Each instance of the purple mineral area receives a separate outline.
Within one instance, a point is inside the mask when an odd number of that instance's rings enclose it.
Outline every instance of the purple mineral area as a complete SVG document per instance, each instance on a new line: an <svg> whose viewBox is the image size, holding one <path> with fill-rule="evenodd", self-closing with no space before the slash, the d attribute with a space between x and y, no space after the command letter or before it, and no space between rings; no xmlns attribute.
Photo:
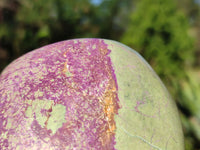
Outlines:
<svg viewBox="0 0 200 150"><path fill-rule="evenodd" d="M57 43L46 46L33 51L19 58L9 65L2 73L0 77L0 138L0 149L12 150L17 148L24 149L48 149L52 148L56 150L65 149L92 149L103 150L107 149L112 150L115 144L115 127L114 115L117 114L119 107L119 101L117 93L118 88L116 78L109 54L112 51L108 49L108 45L101 39L79 39L75 40L70 40ZM66 107L65 122L57 129L55 133L48 127L49 120L52 116L53 107L59 104ZM33 103L39 100L40 102L47 101L52 103L47 108L47 103L40 111L42 117L46 117L46 121L42 125L37 121L38 112L34 111L42 106ZM31 116L26 114L27 110L34 106Z"/></svg>

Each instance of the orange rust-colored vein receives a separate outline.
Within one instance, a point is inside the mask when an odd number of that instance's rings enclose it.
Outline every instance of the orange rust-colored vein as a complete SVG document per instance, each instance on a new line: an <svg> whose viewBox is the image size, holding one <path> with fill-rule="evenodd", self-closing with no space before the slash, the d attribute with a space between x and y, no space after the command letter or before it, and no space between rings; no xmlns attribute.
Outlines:
<svg viewBox="0 0 200 150"><path fill-rule="evenodd" d="M100 53L104 56L108 53L108 49L99 48Z"/></svg>
<svg viewBox="0 0 200 150"><path fill-rule="evenodd" d="M107 145L110 142L113 135L114 133L115 135L116 125L114 120L114 116L117 112L117 108L116 95L116 87L115 83L113 79L111 79L105 91L102 102L101 102L103 106L104 115L107 121L108 125L108 127L106 131L102 136L102 143L103 145Z"/></svg>
<svg viewBox="0 0 200 150"><path fill-rule="evenodd" d="M113 78L111 71L111 66L105 64L106 69L108 73L109 82L108 83L101 101L100 103L102 104L105 118L106 118L108 125L108 129L107 127L106 134L105 132L103 136L102 134L103 139L102 140L102 144L106 146L111 140L114 133L115 135L116 125L114 119L114 115L118 112L118 108L119 108L117 101L117 90L115 80ZM105 55L106 54L108 50L106 50L103 52L101 48L101 53Z"/></svg>
<svg viewBox="0 0 200 150"><path fill-rule="evenodd" d="M63 72L66 73L68 70L68 63L67 65L68 61L67 60L64 64Z"/></svg>
<svg viewBox="0 0 200 150"><path fill-rule="evenodd" d="M116 111L115 108L116 110L114 102L116 96L115 94L116 88L110 84L109 84L108 88L106 90L104 97L104 112L109 125L108 131L106 132L110 132L112 133L114 132L116 127L115 126L114 119L114 115Z"/></svg>
<svg viewBox="0 0 200 150"><path fill-rule="evenodd" d="M65 73L68 71L69 71L68 68L69 67L68 64L68 60L66 60L65 64L64 62L64 67L62 71ZM63 56L66 57L67 57L67 53L68 53L70 49L71 49L73 48L69 48L69 50L68 48L66 52L64 52Z"/></svg>

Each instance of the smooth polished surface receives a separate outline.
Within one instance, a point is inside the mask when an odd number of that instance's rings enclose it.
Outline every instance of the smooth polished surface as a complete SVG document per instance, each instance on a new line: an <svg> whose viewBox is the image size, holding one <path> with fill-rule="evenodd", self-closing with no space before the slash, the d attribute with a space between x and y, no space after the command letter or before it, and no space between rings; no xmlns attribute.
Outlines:
<svg viewBox="0 0 200 150"><path fill-rule="evenodd" d="M24 149L34 150L38 149L45 150L111 150L115 149L122 150L148 150L152 149L167 150L184 150L183 134L176 106L162 83L152 69L140 55L133 50L120 43L114 41L101 39L74 39L55 43L32 51L19 58L13 62L4 70L0 76L0 149L5 150Z"/></svg>

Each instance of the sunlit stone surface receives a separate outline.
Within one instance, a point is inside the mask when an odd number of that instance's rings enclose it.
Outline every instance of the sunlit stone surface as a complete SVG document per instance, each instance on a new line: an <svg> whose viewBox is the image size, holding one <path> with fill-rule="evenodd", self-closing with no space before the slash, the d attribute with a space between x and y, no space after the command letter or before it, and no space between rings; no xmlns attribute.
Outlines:
<svg viewBox="0 0 200 150"><path fill-rule="evenodd" d="M56 43L40 48L28 53L11 63L0 75L0 150L115 150L152 150L156 149L161 150L183 150L183 138L182 131L176 107L165 88L157 76L151 68L136 52L120 43L114 41L99 39L76 39Z"/></svg>

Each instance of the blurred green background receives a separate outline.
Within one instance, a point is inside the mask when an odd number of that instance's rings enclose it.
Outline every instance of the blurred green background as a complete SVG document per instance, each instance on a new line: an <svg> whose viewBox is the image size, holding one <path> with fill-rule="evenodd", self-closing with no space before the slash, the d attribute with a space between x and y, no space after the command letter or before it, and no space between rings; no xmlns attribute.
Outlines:
<svg viewBox="0 0 200 150"><path fill-rule="evenodd" d="M185 139L185 146L186 150L200 150L200 0L0 0L0 72L12 61L27 52L45 45L59 41L76 38L91 37L104 38L116 40L125 44L138 51L151 65L163 81L167 87L177 104L180 114L184 131Z"/></svg>

